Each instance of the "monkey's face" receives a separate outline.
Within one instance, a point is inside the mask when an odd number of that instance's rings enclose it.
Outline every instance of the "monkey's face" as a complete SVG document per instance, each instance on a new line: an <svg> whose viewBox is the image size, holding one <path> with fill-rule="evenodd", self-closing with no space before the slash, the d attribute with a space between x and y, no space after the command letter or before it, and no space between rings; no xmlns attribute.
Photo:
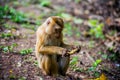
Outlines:
<svg viewBox="0 0 120 80"><path fill-rule="evenodd" d="M55 36L57 38L59 38L61 36L64 24L63 25L63 20L61 18L57 17L51 17L47 19L46 24L47 25L46 28L46 33L50 35Z"/></svg>

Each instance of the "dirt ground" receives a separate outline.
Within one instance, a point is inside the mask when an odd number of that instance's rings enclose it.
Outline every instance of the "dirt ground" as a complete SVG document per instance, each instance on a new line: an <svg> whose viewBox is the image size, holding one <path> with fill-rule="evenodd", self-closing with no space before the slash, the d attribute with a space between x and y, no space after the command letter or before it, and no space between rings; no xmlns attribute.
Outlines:
<svg viewBox="0 0 120 80"><path fill-rule="evenodd" d="M69 67L68 71L66 76L62 76L54 77L44 75L37 65L37 63L34 50L35 46L36 37L35 32L39 25L29 24L28 23L27 27L30 26L30 28L28 28L24 27L24 24L16 23L9 20L6 20L5 24L8 24L9 26L13 26L16 28L14 29L6 29L1 23L0 28L0 33L12 31L12 33L16 36L9 38L1 38L0 36L0 46L9 46L16 42L17 45L12 52L8 51L9 52L4 52L0 47L0 80L89 80L97 78L94 74L100 74L98 75L104 74L108 79L109 80L120 80L120 59L119 61L120 55L120 43L119 45L120 40L120 36L118 35L120 30L120 16L119 12L120 8L120 3L114 2L116 1L109 0L100 0L102 1L96 0L80 0L80 2L75 2L71 0L63 0L65 1L59 0L51 0L51 5L46 7L40 6L36 2L28 0L28 1L23 0L19 0L15 2L9 2L9 6L15 7L16 10L24 12L32 21L36 21L36 20L41 23L44 22L47 17L55 15L59 15L59 13L67 13L73 16L74 17L82 19L84 21L81 23L74 23L72 19L70 17L68 18L64 18L65 23L71 23L73 28L75 25L75 29L71 30L72 34L73 35L67 35L70 33L64 32L64 42L71 44L78 45L80 45L82 49L81 50L78 54L75 54L71 56L71 61L73 57L78 56L78 60L76 66L80 69L78 70L73 70L73 68ZM91 18L96 18L105 24L105 27L103 28L103 32L108 35L111 30L116 30L116 34L111 37L107 37L104 39L97 39L85 34L85 33L89 28L86 22L86 21ZM95 71L92 71L88 70L97 59L102 59L102 61L97 67ZM22 49L28 49L30 48L34 49L33 50L31 54L23 55L19 54ZM102 58L106 56L101 57L103 56L98 52L102 52L107 54L107 56L111 56L111 54L115 54L117 56L115 60L114 62L113 57L112 56L112 60L107 58ZM114 50L110 51L108 49L114 42L115 46L114 44ZM76 29L81 33L80 36L76 36ZM30 29L33 27L35 29ZM42 17L39 15L43 15Z"/></svg>

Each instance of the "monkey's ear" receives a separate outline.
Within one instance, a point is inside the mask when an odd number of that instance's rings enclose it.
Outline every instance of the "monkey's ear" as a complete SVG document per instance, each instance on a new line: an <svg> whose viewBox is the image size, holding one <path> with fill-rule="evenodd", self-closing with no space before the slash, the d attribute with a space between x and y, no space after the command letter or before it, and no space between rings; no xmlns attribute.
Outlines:
<svg viewBox="0 0 120 80"><path fill-rule="evenodd" d="M52 18L50 16L46 21L47 26L48 25L52 22Z"/></svg>
<svg viewBox="0 0 120 80"><path fill-rule="evenodd" d="M58 18L56 21L56 22L59 26L64 27L64 23L62 18Z"/></svg>
<svg viewBox="0 0 120 80"><path fill-rule="evenodd" d="M47 23L48 26L50 24L50 20L48 20Z"/></svg>

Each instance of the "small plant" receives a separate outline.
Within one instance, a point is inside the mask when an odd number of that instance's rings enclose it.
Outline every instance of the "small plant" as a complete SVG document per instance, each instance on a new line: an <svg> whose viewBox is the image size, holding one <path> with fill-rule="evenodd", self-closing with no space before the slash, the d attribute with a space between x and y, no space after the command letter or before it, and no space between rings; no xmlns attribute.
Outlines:
<svg viewBox="0 0 120 80"><path fill-rule="evenodd" d="M12 49L8 46L7 46L3 48L3 52L5 53L10 51Z"/></svg>
<svg viewBox="0 0 120 80"><path fill-rule="evenodd" d="M25 15L21 12L17 11L13 8L8 6L9 5L4 5L6 6L0 6L0 19L1 19L5 18L10 19L15 22L21 22L25 20Z"/></svg>
<svg viewBox="0 0 120 80"><path fill-rule="evenodd" d="M65 27L64 32L66 36L66 32L68 36L72 36L74 33L76 37L80 37L81 34L79 30L79 27L74 26L73 27L71 23L65 23ZM73 23L78 24L80 24L84 21L82 19L73 17L73 16L67 13L62 13L58 15L62 17L67 21L73 21Z"/></svg>
<svg viewBox="0 0 120 80"><path fill-rule="evenodd" d="M97 66L101 63L102 60L101 59L97 59L92 65L89 69L88 67L88 71L90 71L90 72L93 76L98 77L100 76L100 72L96 70Z"/></svg>
<svg viewBox="0 0 120 80"><path fill-rule="evenodd" d="M72 34L72 27L70 23L66 23L65 26L64 32L66 35L66 32L68 36L72 36L73 32Z"/></svg>
<svg viewBox="0 0 120 80"><path fill-rule="evenodd" d="M79 24L83 23L83 20L80 18L74 18L74 22L75 24Z"/></svg>
<svg viewBox="0 0 120 80"><path fill-rule="evenodd" d="M34 63L35 66L38 66L38 61L35 60Z"/></svg>
<svg viewBox="0 0 120 80"><path fill-rule="evenodd" d="M24 77L21 77L17 80L26 80L28 78Z"/></svg>
<svg viewBox="0 0 120 80"><path fill-rule="evenodd" d="M67 13L63 13L63 12L60 14L58 15L62 17L67 20L68 20L68 21L73 19L73 16Z"/></svg>
<svg viewBox="0 0 120 80"><path fill-rule="evenodd" d="M27 58L23 61L26 62L32 62L33 60L31 56Z"/></svg>
<svg viewBox="0 0 120 80"><path fill-rule="evenodd" d="M101 52L98 52L99 56L100 54L103 59L107 59L108 57L108 55L103 52L99 51Z"/></svg>
<svg viewBox="0 0 120 80"><path fill-rule="evenodd" d="M94 71L92 75L96 77L99 77L100 76L100 72L96 71Z"/></svg>
<svg viewBox="0 0 120 80"><path fill-rule="evenodd" d="M29 54L33 52L33 49L31 48L29 49L24 49L20 51L21 56L22 55L26 55Z"/></svg>
<svg viewBox="0 0 120 80"><path fill-rule="evenodd" d="M51 4L52 3L48 0L40 0L40 5L46 7L50 6Z"/></svg>
<svg viewBox="0 0 120 80"><path fill-rule="evenodd" d="M75 72L78 68L76 65L78 61L78 57L76 55L75 58L74 56L70 62L70 66Z"/></svg>
<svg viewBox="0 0 120 80"><path fill-rule="evenodd" d="M75 0L75 3L77 3L81 2L81 0Z"/></svg>
<svg viewBox="0 0 120 80"><path fill-rule="evenodd" d="M9 76L10 80L13 80L17 77L15 75L11 74Z"/></svg>
<svg viewBox="0 0 120 80"><path fill-rule="evenodd" d="M88 20L88 25L90 26L90 30L89 31L90 35L92 35L96 37L96 38L100 38L104 39L104 37L103 30L102 30L104 26L104 24L99 22L98 20L90 19L92 20Z"/></svg>
<svg viewBox="0 0 120 80"><path fill-rule="evenodd" d="M25 28L35 30L36 27L34 26L36 25L32 25L28 23L26 24L22 24L21 26Z"/></svg>
<svg viewBox="0 0 120 80"><path fill-rule="evenodd" d="M16 43L11 44L13 45L7 46L3 46L1 47L4 53L9 52L13 52L14 47L18 46L17 45Z"/></svg>
<svg viewBox="0 0 120 80"><path fill-rule="evenodd" d="M10 24L5 23L5 24L2 25L5 27L5 28L10 30L11 29L16 29L15 26L14 26Z"/></svg>
<svg viewBox="0 0 120 80"><path fill-rule="evenodd" d="M93 64L92 67L89 68L89 71L95 71L97 67L102 61L101 59L97 59Z"/></svg>
<svg viewBox="0 0 120 80"><path fill-rule="evenodd" d="M0 33L0 37L3 38L9 38L13 37L13 34L9 33L2 33L1 35Z"/></svg>
<svg viewBox="0 0 120 80"><path fill-rule="evenodd" d="M109 53L107 57L109 60L114 61L119 61L119 50L118 52L119 48L116 48L116 46L112 46L107 49L107 53ZM118 47L119 46L117 46L117 47Z"/></svg>
<svg viewBox="0 0 120 80"><path fill-rule="evenodd" d="M100 59L98 59L93 63L93 67L97 67L101 62L103 60Z"/></svg>
<svg viewBox="0 0 120 80"><path fill-rule="evenodd" d="M91 40L90 42L89 40L88 46L89 48L93 48L95 46L95 42Z"/></svg>

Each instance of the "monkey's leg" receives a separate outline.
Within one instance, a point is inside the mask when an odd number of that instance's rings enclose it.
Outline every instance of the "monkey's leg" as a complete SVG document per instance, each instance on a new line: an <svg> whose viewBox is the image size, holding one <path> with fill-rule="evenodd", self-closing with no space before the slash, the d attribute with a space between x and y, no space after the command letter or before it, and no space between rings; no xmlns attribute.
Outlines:
<svg viewBox="0 0 120 80"><path fill-rule="evenodd" d="M67 70L69 66L70 58L70 56L65 57L59 56L58 57L59 61L58 59L59 71L59 73L64 76L65 76Z"/></svg>
<svg viewBox="0 0 120 80"><path fill-rule="evenodd" d="M44 55L39 54L37 57L38 65L41 70L43 62L42 60L43 56Z"/></svg>
<svg viewBox="0 0 120 80"><path fill-rule="evenodd" d="M53 57L52 55L51 62L51 72L52 76L57 76L58 74L58 64L55 57L57 56L55 54Z"/></svg>
<svg viewBox="0 0 120 80"><path fill-rule="evenodd" d="M44 55L42 58L41 64L41 68L43 71L45 75L51 75L50 69L51 67L51 59L48 55Z"/></svg>

